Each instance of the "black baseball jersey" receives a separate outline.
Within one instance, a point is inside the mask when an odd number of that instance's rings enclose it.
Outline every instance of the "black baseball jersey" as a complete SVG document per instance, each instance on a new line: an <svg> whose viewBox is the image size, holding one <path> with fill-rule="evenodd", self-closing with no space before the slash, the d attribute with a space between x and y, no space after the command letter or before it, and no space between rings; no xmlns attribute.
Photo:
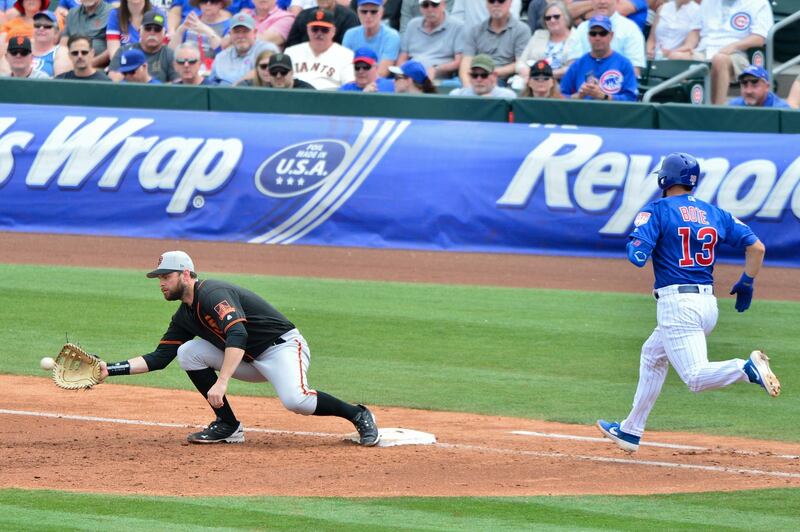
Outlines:
<svg viewBox="0 0 800 532"><path fill-rule="evenodd" d="M198 280L194 287L194 299L191 305L182 303L172 318L169 326L155 351L143 356L150 370L163 369L174 359L181 344L196 337L201 337L223 351L227 347L244 348L247 357L257 357L282 335L295 328L294 324L260 296L251 291L227 282L214 280Z"/></svg>

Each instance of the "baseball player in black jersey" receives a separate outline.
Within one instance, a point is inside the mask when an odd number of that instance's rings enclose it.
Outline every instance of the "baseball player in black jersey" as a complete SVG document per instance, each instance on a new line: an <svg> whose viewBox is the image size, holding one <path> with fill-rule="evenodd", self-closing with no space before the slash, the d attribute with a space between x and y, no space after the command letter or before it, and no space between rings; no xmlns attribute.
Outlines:
<svg viewBox="0 0 800 532"><path fill-rule="evenodd" d="M378 443L380 436L373 414L363 405L353 405L308 386L306 375L310 362L308 345L293 323L256 293L224 281L198 279L191 258L184 251L170 251L161 255L156 269L148 273L146 277L159 279L161 290L166 300L182 302L172 318L168 328L155 351L126 361L102 365L102 377L143 373L163 369L177 356L180 365L216 413L216 419L203 430L187 436L190 443L241 443L245 440L243 426L236 417L225 395L230 378L253 382L271 381L284 407L302 415L337 416L350 420L358 430L361 446L372 446Z"/></svg>

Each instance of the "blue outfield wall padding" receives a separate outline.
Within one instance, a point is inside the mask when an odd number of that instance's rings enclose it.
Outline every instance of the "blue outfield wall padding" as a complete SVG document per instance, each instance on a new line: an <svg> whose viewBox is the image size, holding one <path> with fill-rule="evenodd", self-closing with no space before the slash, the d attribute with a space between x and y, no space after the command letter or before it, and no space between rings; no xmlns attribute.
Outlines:
<svg viewBox="0 0 800 532"><path fill-rule="evenodd" d="M636 214L660 194L653 173L665 153L688 150L698 157L703 170L695 196L725 208L750 226L769 248L768 263L800 266L800 135L618 129L501 123L303 115L174 111L0 104L0 230L249 242L256 244L301 244L465 251L562 254L621 257ZM741 259L742 251L721 246L721 257Z"/></svg>

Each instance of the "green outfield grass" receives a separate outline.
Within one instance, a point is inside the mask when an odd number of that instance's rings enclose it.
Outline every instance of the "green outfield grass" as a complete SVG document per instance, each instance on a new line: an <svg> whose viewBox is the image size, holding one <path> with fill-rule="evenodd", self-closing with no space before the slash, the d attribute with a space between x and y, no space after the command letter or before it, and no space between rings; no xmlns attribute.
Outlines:
<svg viewBox="0 0 800 532"><path fill-rule="evenodd" d="M726 493L664 495L648 497L613 497L401 498L349 499L271 497L161 498L76 494L47 491L1 490L0 495L0 530L118 530L177 531L262 529L300 531L343 531L444 530L489 531L532 530L697 530L796 530L800 506L800 490L772 490Z"/></svg>
<svg viewBox="0 0 800 532"><path fill-rule="evenodd" d="M299 326L312 347L311 385L347 399L371 404L483 413L589 424L599 417L618 419L626 415L636 386L639 347L655 325L655 304L649 295L221 275L209 275L237 282L263 295ZM800 513L800 489L640 497L427 498L360 499L316 498L149 498L0 489L0 530L195 530L212 529L345 530L523 530L581 529L658 530L795 530ZM66 336L113 362L153 350L177 304L164 302L155 281L145 279L141 271L0 265L0 301L5 317L0 373L39 375L38 359L58 351ZM672 372L648 427L800 442L800 397L794 384L800 380L800 357L796 337L799 303L764 301L757 297L750 312L736 314L731 297L720 298L720 321L709 342L712 361L747 354L756 347L767 351L784 386L782 396L773 400L757 387L743 384L704 394L691 394ZM127 384L193 389L185 374L174 364L162 372L114 379ZM271 386L233 383L231 394L272 395Z"/></svg>

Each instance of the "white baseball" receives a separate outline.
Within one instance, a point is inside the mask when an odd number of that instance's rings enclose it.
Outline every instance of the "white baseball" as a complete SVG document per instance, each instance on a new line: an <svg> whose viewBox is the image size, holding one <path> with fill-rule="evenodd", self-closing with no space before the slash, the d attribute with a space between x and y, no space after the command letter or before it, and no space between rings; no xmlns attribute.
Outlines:
<svg viewBox="0 0 800 532"><path fill-rule="evenodd" d="M53 358L49 357L43 357L40 362L40 366L43 370L48 371L52 370L54 366L55 362Z"/></svg>

